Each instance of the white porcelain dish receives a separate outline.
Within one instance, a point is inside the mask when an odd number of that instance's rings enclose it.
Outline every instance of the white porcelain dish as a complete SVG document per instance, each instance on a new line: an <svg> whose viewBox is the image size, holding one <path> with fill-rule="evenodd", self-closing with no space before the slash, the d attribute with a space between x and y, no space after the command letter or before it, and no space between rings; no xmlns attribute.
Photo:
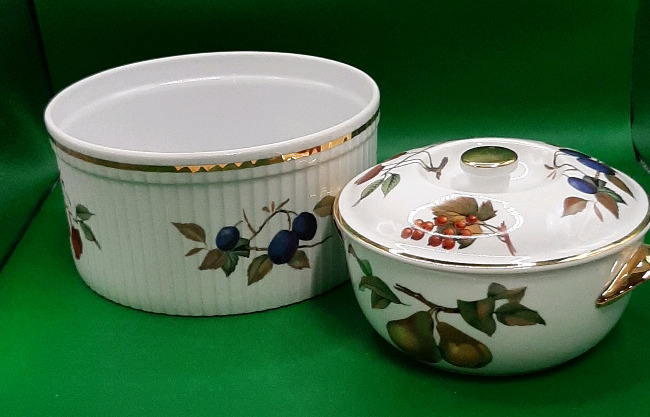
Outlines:
<svg viewBox="0 0 650 417"><path fill-rule="evenodd" d="M408 151L365 171L344 187L334 206L335 220L344 237L352 283L361 309L377 332L396 347L415 358L442 369L468 373L497 375L530 372L553 366L580 355L601 340L617 322L628 302L627 292L649 278L650 260L643 238L649 226L648 196L641 186L627 176L578 151L521 139L477 138L445 143Z"/></svg>
<svg viewBox="0 0 650 417"><path fill-rule="evenodd" d="M224 315L268 309L300 301L331 288L346 279L344 253L330 218L333 198L350 178L376 161L376 134L380 91L369 75L347 65L320 58L282 53L234 52L178 56L128 65L94 75L63 90L48 105L44 116L59 166L75 263L84 281L98 293L118 303L148 311L181 315Z"/></svg>

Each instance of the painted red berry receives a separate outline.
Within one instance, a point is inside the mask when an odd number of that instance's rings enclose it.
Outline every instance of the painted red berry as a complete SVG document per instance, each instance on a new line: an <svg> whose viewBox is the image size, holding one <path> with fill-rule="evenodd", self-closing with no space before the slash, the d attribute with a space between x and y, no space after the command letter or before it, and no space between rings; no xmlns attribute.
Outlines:
<svg viewBox="0 0 650 417"><path fill-rule="evenodd" d="M466 218L466 223L470 225L475 223L478 221L478 217L475 215L468 215Z"/></svg>
<svg viewBox="0 0 650 417"><path fill-rule="evenodd" d="M465 229L465 228L467 225L467 223L466 222L462 220L459 220L454 223L454 225L455 229L460 230L458 231Z"/></svg>
<svg viewBox="0 0 650 417"><path fill-rule="evenodd" d="M418 227L422 227L422 226L424 222L422 219L415 219L414 224Z"/></svg>
<svg viewBox="0 0 650 417"><path fill-rule="evenodd" d="M424 236L424 232L420 230L416 229L417 230L413 230L411 238L414 240L419 240L423 238Z"/></svg>
<svg viewBox="0 0 650 417"><path fill-rule="evenodd" d="M460 231L460 235L465 236L472 236L473 234L471 230L467 229L464 229Z"/></svg>
<svg viewBox="0 0 650 417"><path fill-rule="evenodd" d="M71 226L69 231L72 247L74 254L75 259L79 260L81 255L83 251L83 245L80 234L79 230L76 228Z"/></svg>
<svg viewBox="0 0 650 417"><path fill-rule="evenodd" d="M447 217L443 215L439 216L438 215L435 219L435 225L440 226L446 225L448 222L449 221Z"/></svg>
<svg viewBox="0 0 650 417"><path fill-rule="evenodd" d="M434 223L429 221L423 223L422 228L426 231L432 231L434 227Z"/></svg>
<svg viewBox="0 0 650 417"><path fill-rule="evenodd" d="M442 247L445 249L449 250L455 247L455 242L454 240L449 238L446 238L442 240Z"/></svg>
<svg viewBox="0 0 650 417"><path fill-rule="evenodd" d="M432 235L434 236L430 236L428 240L428 245L431 246L436 247L440 245L441 245L443 239L440 236L436 235Z"/></svg>
<svg viewBox="0 0 650 417"><path fill-rule="evenodd" d="M401 237L404 239L407 239L411 237L413 233L413 229L409 227L405 228L404 228L401 233Z"/></svg>
<svg viewBox="0 0 650 417"><path fill-rule="evenodd" d="M455 229L453 228L445 228L442 233L445 235L455 235L456 233Z"/></svg>

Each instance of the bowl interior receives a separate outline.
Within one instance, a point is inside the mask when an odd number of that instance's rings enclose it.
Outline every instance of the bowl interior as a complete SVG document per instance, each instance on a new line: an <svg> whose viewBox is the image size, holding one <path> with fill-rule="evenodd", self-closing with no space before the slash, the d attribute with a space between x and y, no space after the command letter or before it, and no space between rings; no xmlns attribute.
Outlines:
<svg viewBox="0 0 650 417"><path fill-rule="evenodd" d="M95 148L110 148L115 152L125 151L163 154L219 152L226 154L237 153L240 149L266 147L272 153L274 144L302 139L296 151L322 144L324 140L349 133L368 118L378 97L376 85L366 74L346 65L323 59L298 55L267 53L218 53L184 56L144 62L110 70L85 79L60 93L50 104L46 112L46 121L54 139L80 152L91 151ZM320 138L309 137L319 134Z"/></svg>

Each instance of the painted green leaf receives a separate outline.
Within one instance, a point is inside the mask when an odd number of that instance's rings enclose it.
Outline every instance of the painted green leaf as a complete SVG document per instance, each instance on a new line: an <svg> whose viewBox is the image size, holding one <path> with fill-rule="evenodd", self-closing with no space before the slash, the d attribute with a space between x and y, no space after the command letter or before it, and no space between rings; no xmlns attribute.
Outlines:
<svg viewBox="0 0 650 417"><path fill-rule="evenodd" d="M306 268L310 268L309 260L306 254L303 250L298 250L287 264L292 268L300 270Z"/></svg>
<svg viewBox="0 0 650 417"><path fill-rule="evenodd" d="M206 244L206 233L202 227L194 223L179 223L171 222L179 231L183 236L190 240Z"/></svg>
<svg viewBox="0 0 650 417"><path fill-rule="evenodd" d="M587 204L587 200L578 197L572 196L565 199L563 204L564 208L562 216L563 217L576 214L582 211L586 208Z"/></svg>
<svg viewBox="0 0 650 417"><path fill-rule="evenodd" d="M617 202L618 203L626 204L625 202L620 195L615 192L609 188L603 186L598 189L599 192L602 192L607 194L611 196L613 200Z"/></svg>
<svg viewBox="0 0 650 417"><path fill-rule="evenodd" d="M614 175L616 174L606 174L606 178L617 187L624 192L633 197L635 196L633 194L627 185L619 178Z"/></svg>
<svg viewBox="0 0 650 417"><path fill-rule="evenodd" d="M498 321L509 326L526 326L538 324L546 325L546 324L542 317L537 312L526 307L516 302L508 302L495 310Z"/></svg>
<svg viewBox="0 0 650 417"><path fill-rule="evenodd" d="M326 217L331 215L334 201L335 197L330 195L326 195L317 203L313 209L314 214L320 217Z"/></svg>
<svg viewBox="0 0 650 417"><path fill-rule="evenodd" d="M268 255L264 254L253 259L250 264L247 271L248 279L248 285L252 285L254 283L259 281L265 277L273 268L273 264Z"/></svg>
<svg viewBox="0 0 650 417"><path fill-rule="evenodd" d="M400 181L400 175L395 173L391 173L391 175L382 182L382 186L381 187L383 193L385 197L389 192L395 188Z"/></svg>
<svg viewBox="0 0 650 417"><path fill-rule="evenodd" d="M79 224L84 236L87 240L95 243L100 250L102 248L101 247L90 227L85 222L81 221Z"/></svg>
<svg viewBox="0 0 650 417"><path fill-rule="evenodd" d="M391 302L398 304L402 304L401 302L384 281L377 277L373 276L365 276L361 278L359 285L359 289L362 290L366 288Z"/></svg>
<svg viewBox="0 0 650 417"><path fill-rule="evenodd" d="M239 239L235 247L231 252L239 256L242 256L248 258L250 255L249 239L243 238L239 238Z"/></svg>
<svg viewBox="0 0 650 417"><path fill-rule="evenodd" d="M605 185L605 183L603 180L589 176L586 175L582 177L583 181L587 182L591 184L595 187L597 188L601 187Z"/></svg>
<svg viewBox="0 0 650 417"><path fill-rule="evenodd" d="M371 294L371 307L374 309L383 309L387 307L391 302L390 300L383 297L377 293L373 291Z"/></svg>
<svg viewBox="0 0 650 417"><path fill-rule="evenodd" d="M90 219L90 217L94 215L94 213L91 213L84 205L78 204L77 203L75 210L77 218L84 221Z"/></svg>
<svg viewBox="0 0 650 417"><path fill-rule="evenodd" d="M471 197L457 197L457 198L450 200L432 208L433 211L436 216L444 215L450 218L458 215L467 216L471 214L477 215L479 207L475 198Z"/></svg>
<svg viewBox="0 0 650 417"><path fill-rule="evenodd" d="M365 276L371 276L373 275L371 266L369 262L369 261L362 259L359 258L351 244L348 244L348 253L352 255L356 260Z"/></svg>
<svg viewBox="0 0 650 417"><path fill-rule="evenodd" d="M490 297L472 302L457 300L457 305L462 318L471 326L485 333L490 336L496 331L496 323L493 316L495 305L495 300Z"/></svg>
<svg viewBox="0 0 650 417"><path fill-rule="evenodd" d="M496 216L496 212L493 207L491 201L484 201L480 206L476 215L480 221L486 221L495 217Z"/></svg>
<svg viewBox="0 0 650 417"><path fill-rule="evenodd" d="M357 261L361 269L365 276L369 276L369 277L373 275L373 272L370 264L368 260L362 259L357 258Z"/></svg>
<svg viewBox="0 0 650 417"><path fill-rule="evenodd" d="M226 261L227 257L226 253L221 251L218 249L210 249L206 254L201 264L198 269L201 270L218 269L222 267Z"/></svg>
<svg viewBox="0 0 650 417"><path fill-rule="evenodd" d="M597 192L596 197L597 201L602 204L605 208L613 214L616 219L620 218L619 217L619 213L618 206L616 202L609 193Z"/></svg>
<svg viewBox="0 0 650 417"><path fill-rule="evenodd" d="M524 296L525 295L526 287L521 287L508 290L505 286L497 283L491 283L488 289L488 293L487 295L495 300L500 300L505 299L513 303L519 303Z"/></svg>
<svg viewBox="0 0 650 417"><path fill-rule="evenodd" d="M594 207L594 211L598 219L602 222L604 221L604 220L603 216L601 212L596 204L594 204L593 207Z"/></svg>
<svg viewBox="0 0 650 417"><path fill-rule="evenodd" d="M226 276L227 277L231 275L235 270L238 263L239 256L236 254L232 252L226 252L225 261L221 268L224 272Z"/></svg>
<svg viewBox="0 0 650 417"><path fill-rule="evenodd" d="M368 196L373 192L382 184L383 180L379 179L371 183L367 186L364 189L361 193L359 200L353 205L355 206L362 200Z"/></svg>
<svg viewBox="0 0 650 417"><path fill-rule="evenodd" d="M185 255L187 258L187 256L191 256L196 254L205 249L206 248L196 247L188 251Z"/></svg>

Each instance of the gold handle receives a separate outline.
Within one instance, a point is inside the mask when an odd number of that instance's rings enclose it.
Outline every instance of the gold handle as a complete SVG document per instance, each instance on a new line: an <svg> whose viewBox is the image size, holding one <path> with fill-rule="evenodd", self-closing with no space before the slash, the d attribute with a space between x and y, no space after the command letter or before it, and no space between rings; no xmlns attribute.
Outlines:
<svg viewBox="0 0 650 417"><path fill-rule="evenodd" d="M628 260L624 262L616 276L608 283L605 290L596 301L596 307L602 307L612 303L630 291L650 278L650 246L646 245L642 245L636 250Z"/></svg>

